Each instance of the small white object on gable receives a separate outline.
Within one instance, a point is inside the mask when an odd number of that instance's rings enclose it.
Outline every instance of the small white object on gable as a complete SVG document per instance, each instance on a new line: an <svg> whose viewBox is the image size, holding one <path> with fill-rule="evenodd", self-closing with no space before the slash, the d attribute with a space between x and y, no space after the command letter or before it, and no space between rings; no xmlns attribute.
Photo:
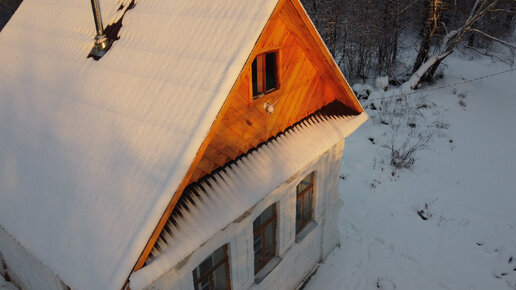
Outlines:
<svg viewBox="0 0 516 290"><path fill-rule="evenodd" d="M264 107L267 113L271 114L272 115L274 111L274 105L267 102L264 105Z"/></svg>

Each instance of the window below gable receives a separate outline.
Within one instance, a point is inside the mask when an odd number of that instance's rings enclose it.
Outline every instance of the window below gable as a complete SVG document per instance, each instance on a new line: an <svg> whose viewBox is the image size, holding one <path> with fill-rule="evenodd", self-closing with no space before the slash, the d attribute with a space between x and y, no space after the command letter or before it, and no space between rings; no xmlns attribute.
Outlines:
<svg viewBox="0 0 516 290"><path fill-rule="evenodd" d="M276 256L276 226L277 222L276 205L275 203L263 211L253 222L254 244L254 264L255 276Z"/></svg>
<svg viewBox="0 0 516 290"><path fill-rule="evenodd" d="M216 250L202 262L192 271L195 290L221 290L230 289L229 265L228 250L228 245L226 244Z"/></svg>
<svg viewBox="0 0 516 290"><path fill-rule="evenodd" d="M313 219L313 194L314 188L315 172L312 172L301 180L301 182L297 185L296 192L296 234L299 234Z"/></svg>
<svg viewBox="0 0 516 290"><path fill-rule="evenodd" d="M273 52L264 53L257 56L254 60L252 64L252 83L253 99L260 97L275 90L279 88L278 81L278 51L271 51Z"/></svg>

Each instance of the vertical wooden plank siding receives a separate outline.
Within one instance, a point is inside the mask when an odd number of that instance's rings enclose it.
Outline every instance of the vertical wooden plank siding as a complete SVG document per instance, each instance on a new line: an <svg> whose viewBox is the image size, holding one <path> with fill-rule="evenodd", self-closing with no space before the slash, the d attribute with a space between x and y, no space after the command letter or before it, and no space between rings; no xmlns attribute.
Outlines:
<svg viewBox="0 0 516 290"><path fill-rule="evenodd" d="M270 20L254 49L236 87L228 97L227 102L228 110L220 116L221 122L213 134L217 137L211 139L208 147L187 184L193 183L232 160L294 124L337 98L344 103L358 112L362 110L341 74L336 75L333 59L328 60L329 55L323 43L315 41L320 37L316 33L309 19L303 19L298 11L302 8L297 0L288 0L282 2ZM253 100L251 85L252 71L251 63L257 58L258 80L263 80L264 68L264 57L255 57L271 51L277 51L278 75L279 89ZM268 114L264 108L265 103L274 104L274 114ZM258 81L258 91L263 91L264 84ZM328 55L324 55L323 48Z"/></svg>

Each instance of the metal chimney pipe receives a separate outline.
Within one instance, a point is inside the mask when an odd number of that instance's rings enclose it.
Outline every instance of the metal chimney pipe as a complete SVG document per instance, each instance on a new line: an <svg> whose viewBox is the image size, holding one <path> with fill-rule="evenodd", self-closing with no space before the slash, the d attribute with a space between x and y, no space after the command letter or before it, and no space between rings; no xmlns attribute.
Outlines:
<svg viewBox="0 0 516 290"><path fill-rule="evenodd" d="M95 39L97 43L101 43L105 41L106 37L104 33L102 20L100 8L98 1L99 0L91 0L92 10L93 12L96 29L97 34Z"/></svg>
<svg viewBox="0 0 516 290"><path fill-rule="evenodd" d="M98 0L91 0L92 9L96 28L96 35L93 47L88 56L88 57L92 57L97 60L104 56L111 46L113 40L107 38L104 31L101 14L100 10L100 6Z"/></svg>

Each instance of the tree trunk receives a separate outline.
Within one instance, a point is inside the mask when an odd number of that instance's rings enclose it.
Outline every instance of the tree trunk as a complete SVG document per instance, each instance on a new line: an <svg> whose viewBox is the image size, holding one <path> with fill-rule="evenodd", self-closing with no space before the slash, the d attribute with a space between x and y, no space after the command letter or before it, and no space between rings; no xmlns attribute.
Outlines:
<svg viewBox="0 0 516 290"><path fill-rule="evenodd" d="M426 81L432 81L434 78L435 73L440 65L444 59L445 58L440 58L442 59L439 59L432 65L428 71L424 76L423 79ZM451 55L451 52L450 53Z"/></svg>
<svg viewBox="0 0 516 290"><path fill-rule="evenodd" d="M473 25L483 17L488 12L495 8L499 0L476 0L469 17L465 21L463 25L459 29L451 31L444 36L435 54L430 57L427 57L426 61L422 62L420 66L416 68L409 80L402 85L403 89L415 89L419 82L423 79L431 78L443 60L453 52L455 48L465 36L470 32L478 32L493 39L510 46L508 43L496 38L476 29L473 31Z"/></svg>
<svg viewBox="0 0 516 290"><path fill-rule="evenodd" d="M470 34L468 38L468 46L473 47L475 46L475 33L473 32L471 33ZM475 29L476 28L476 24L475 22L472 26L472 29Z"/></svg>
<svg viewBox="0 0 516 290"><path fill-rule="evenodd" d="M436 35L441 16L442 4L442 0L425 0L426 12L423 28L423 33L419 51L413 68L412 73L415 73L418 69L428 58L433 38Z"/></svg>

